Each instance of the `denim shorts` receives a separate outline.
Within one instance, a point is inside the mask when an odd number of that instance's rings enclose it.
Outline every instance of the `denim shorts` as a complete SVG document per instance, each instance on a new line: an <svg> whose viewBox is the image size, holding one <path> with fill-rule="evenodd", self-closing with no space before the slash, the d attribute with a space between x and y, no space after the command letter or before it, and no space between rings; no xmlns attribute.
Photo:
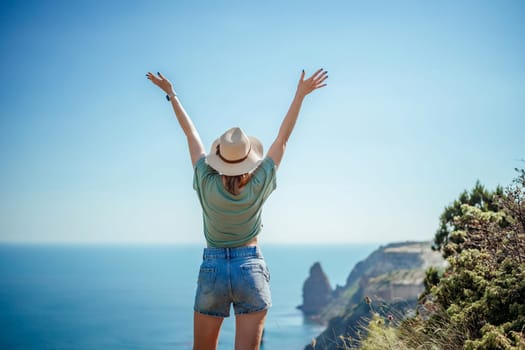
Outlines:
<svg viewBox="0 0 525 350"><path fill-rule="evenodd" d="M261 251L256 245L236 248L204 248L203 261L200 268L194 307L195 311L203 314L220 317L229 317L231 304L232 304L236 315L249 313L268 309L271 305L271 296L269 283L270 275Z"/></svg>

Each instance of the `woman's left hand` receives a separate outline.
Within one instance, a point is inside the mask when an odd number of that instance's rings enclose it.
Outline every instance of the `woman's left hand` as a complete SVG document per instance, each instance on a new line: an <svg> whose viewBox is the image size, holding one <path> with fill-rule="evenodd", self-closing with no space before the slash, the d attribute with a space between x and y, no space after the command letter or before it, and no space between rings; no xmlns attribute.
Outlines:
<svg viewBox="0 0 525 350"><path fill-rule="evenodd" d="M149 71L146 75L146 77L161 89L167 94L169 94L173 92L173 88L171 82L166 78L159 72L157 72L158 77L153 74Z"/></svg>

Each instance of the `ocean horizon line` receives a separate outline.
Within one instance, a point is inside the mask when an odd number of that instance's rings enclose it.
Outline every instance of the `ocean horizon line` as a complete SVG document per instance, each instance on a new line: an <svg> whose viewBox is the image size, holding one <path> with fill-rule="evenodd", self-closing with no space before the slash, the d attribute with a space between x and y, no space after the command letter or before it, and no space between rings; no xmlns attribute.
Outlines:
<svg viewBox="0 0 525 350"><path fill-rule="evenodd" d="M81 241L77 242L73 241L0 241L0 246L182 246L205 247L205 243L193 242L175 242L167 241L168 242L148 241L139 242L131 241ZM352 246L361 245L365 246L376 245L384 245L392 242L386 242L372 241L368 242L358 241L354 242L342 241L340 242L302 242L298 243L286 242L267 242L259 243L259 246L331 246Z"/></svg>

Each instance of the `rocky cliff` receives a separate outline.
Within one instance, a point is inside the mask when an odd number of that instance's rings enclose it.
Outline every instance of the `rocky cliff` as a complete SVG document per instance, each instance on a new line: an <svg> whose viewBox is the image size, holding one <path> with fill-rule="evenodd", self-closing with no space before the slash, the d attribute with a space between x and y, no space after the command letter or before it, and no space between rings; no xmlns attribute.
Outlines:
<svg viewBox="0 0 525 350"><path fill-rule="evenodd" d="M339 344L344 337L356 338L363 318L371 317L371 310L375 306L374 312L386 314L394 313L397 317L401 317L411 310L415 309L419 295L423 290L423 282L426 269L432 266L439 268L445 268L445 263L440 254L431 250L431 242L404 242L402 243L394 243L379 248L362 261L357 264L348 276L345 286L340 286L328 297L328 301L324 307L315 314L311 313L305 315L311 318L318 319L327 325L327 329L316 338L316 349L336 349L344 344ZM309 309L306 298L303 300L302 310ZM372 306L365 303L365 297L372 301ZM313 349L310 345L305 349Z"/></svg>
<svg viewBox="0 0 525 350"><path fill-rule="evenodd" d="M333 296L333 291L328 279L319 262L316 262L310 269L310 275L304 283L303 286L303 304L297 307L302 310L305 315L309 317L315 317L320 314L331 300Z"/></svg>

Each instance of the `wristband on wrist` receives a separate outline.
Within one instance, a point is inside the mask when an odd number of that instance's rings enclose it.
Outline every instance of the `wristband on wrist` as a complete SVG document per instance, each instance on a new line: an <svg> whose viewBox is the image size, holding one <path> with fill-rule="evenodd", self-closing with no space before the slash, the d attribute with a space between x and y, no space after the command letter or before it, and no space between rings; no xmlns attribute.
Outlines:
<svg viewBox="0 0 525 350"><path fill-rule="evenodd" d="M168 93L166 96L167 101L172 101L170 100L178 95L172 91L173 92Z"/></svg>

